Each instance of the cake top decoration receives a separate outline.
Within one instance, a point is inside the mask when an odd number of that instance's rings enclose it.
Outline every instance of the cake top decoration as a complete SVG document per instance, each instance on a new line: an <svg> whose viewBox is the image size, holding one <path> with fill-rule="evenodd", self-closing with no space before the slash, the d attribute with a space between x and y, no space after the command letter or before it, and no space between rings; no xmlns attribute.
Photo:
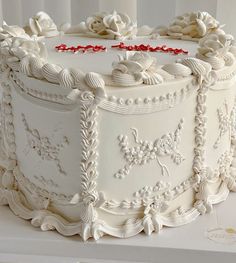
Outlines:
<svg viewBox="0 0 236 263"><path fill-rule="evenodd" d="M196 40L200 39L208 34L213 32L220 33L225 32L220 28L224 27L218 21L207 12L198 11L198 12L185 13L185 14L176 17L172 23L168 26L160 26L153 28L147 26L143 26L138 29L137 35L141 36L145 36L149 35L155 38L161 36L167 36L178 39L184 39L191 40L196 39Z"/></svg>
<svg viewBox="0 0 236 263"><path fill-rule="evenodd" d="M106 86L127 87L141 85L154 85L177 78L182 78L194 74L191 67L195 68L196 64L203 63L210 66L213 70L217 70L235 64L236 48L233 44L233 36L225 34L221 27L219 22L206 12L197 12L185 14L176 18L174 22L168 27L159 27L153 28L146 26L140 28L126 15L114 11L110 13L104 12L89 17L78 25L72 26L65 24L58 28L48 14L43 12L39 12L29 20L29 24L24 29L17 26L8 26L5 22L0 29L0 44L1 68L6 66L16 71L22 72L28 76L34 77L38 79L45 79L53 83L58 83L64 87L73 87L77 85L77 73L75 74L77 62L73 61L73 66L66 66L50 63L50 52L47 61L47 49L45 45L48 45L51 41L44 39L50 37L60 35L60 39L64 39L66 44L56 45L56 50L60 52L70 52L74 53L83 52L96 53L106 51L108 47L104 44L103 40L95 41L97 43L87 43L83 40L80 45L75 46L67 44L68 36L62 36L63 33L67 34L74 33L79 37L84 37L91 40L91 37L116 40L131 39L137 36L146 37L147 42L135 44L121 41L119 44L108 42L110 47L119 51L129 51L125 56L121 56L118 62L113 63L113 69L105 70L96 69L90 70L100 74L104 79ZM158 60L158 66L155 58L150 55L150 53L159 52L185 55L189 55L188 51L178 47L177 48L169 47L165 45L155 45L156 40L152 39L153 36L164 39L170 38L185 39L199 42L196 56L191 60L185 60L186 64L174 61L168 64ZM83 66L79 60L77 67L83 71ZM95 57L99 61L101 55L97 54ZM41 40L45 40L45 44Z"/></svg>
<svg viewBox="0 0 236 263"><path fill-rule="evenodd" d="M4 20L2 27L0 27L0 42L5 41L3 40L8 39L14 37L25 37L27 38L28 36L23 28L19 27L20 26L13 25L9 26Z"/></svg>
<svg viewBox="0 0 236 263"><path fill-rule="evenodd" d="M220 26L219 22L208 13L206 12L194 12L190 13L187 13L183 15L179 16L177 16L167 29L167 35L175 37L179 37L188 36L192 38L201 38L209 33L213 32L217 30L220 30Z"/></svg>
<svg viewBox="0 0 236 263"><path fill-rule="evenodd" d="M81 22L79 25L72 27L65 31L65 33L82 33L94 37L100 37L108 39L128 39L132 38L136 36L137 28L137 24L131 21L128 15L120 13L114 11L111 13L104 12L95 14L87 18L86 22Z"/></svg>
<svg viewBox="0 0 236 263"><path fill-rule="evenodd" d="M25 27L26 32L30 35L43 36L47 37L51 37L55 36L59 34L59 32L56 25L50 16L46 13L41 11L42 12L38 12L36 15L29 19L29 23L28 26Z"/></svg>
<svg viewBox="0 0 236 263"><path fill-rule="evenodd" d="M43 40L35 36L31 36L26 33L24 29L15 25L10 26L3 22L3 24L0 28L0 55L3 55L5 57L5 61L10 63L14 63L18 62L27 55L44 59L48 58L47 57L47 51L45 45L41 40Z"/></svg>
<svg viewBox="0 0 236 263"><path fill-rule="evenodd" d="M198 51L196 55L198 58L203 60L211 64L213 68L213 69L217 70L224 67L226 64L226 66L230 66L234 63L235 59L233 54L229 52L231 47L232 47L233 41L233 36L228 34L223 33L219 33L219 34L212 32L214 33L210 33L201 39L199 41L199 46Z"/></svg>

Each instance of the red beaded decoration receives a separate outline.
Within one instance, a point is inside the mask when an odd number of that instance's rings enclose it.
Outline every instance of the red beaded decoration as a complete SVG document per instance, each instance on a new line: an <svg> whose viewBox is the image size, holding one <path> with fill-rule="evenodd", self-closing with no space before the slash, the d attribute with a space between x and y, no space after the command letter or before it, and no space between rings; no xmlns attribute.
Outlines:
<svg viewBox="0 0 236 263"><path fill-rule="evenodd" d="M114 45L113 44L112 48L117 48L122 50L131 51L138 51L155 52L159 52L170 53L175 55L184 54L188 54L188 51L182 49L176 48L167 47L166 45L159 46L153 47L148 44L148 45L141 44L139 45L126 45L122 42L118 43L120 44Z"/></svg>
<svg viewBox="0 0 236 263"><path fill-rule="evenodd" d="M98 52L102 52L107 50L106 47L105 47L101 45L94 45L96 46L91 45L81 46L82 45L67 47L67 45L65 44L61 44L55 47L55 49L59 52L70 52L74 53L83 52L81 53L90 52L94 52L94 53Z"/></svg>

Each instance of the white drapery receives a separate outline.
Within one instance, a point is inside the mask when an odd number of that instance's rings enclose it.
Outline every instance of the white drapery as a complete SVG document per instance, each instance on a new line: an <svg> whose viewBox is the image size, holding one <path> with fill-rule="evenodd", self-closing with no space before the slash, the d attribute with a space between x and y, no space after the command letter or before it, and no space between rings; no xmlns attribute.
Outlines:
<svg viewBox="0 0 236 263"><path fill-rule="evenodd" d="M113 3L121 11L128 11L132 18L137 17L139 25L147 24L153 26L162 25L166 25L172 20L174 16L190 11L207 11L217 18L222 24L226 24L225 30L236 36L236 0L180 0L137 0L0 0L0 25L4 19L8 24L14 24L23 25L27 23L29 17L42 10L48 12L53 18L57 25L66 22L71 22L75 24L83 20L88 16L100 10L112 10Z"/></svg>

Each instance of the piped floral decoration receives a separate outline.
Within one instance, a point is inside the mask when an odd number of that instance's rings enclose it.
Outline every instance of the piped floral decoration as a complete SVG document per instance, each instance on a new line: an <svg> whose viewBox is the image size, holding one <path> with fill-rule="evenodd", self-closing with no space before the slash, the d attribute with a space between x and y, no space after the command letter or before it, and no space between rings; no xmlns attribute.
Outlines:
<svg viewBox="0 0 236 263"><path fill-rule="evenodd" d="M174 21L168 28L167 34L174 37L180 37L187 36L193 38L201 38L206 35L210 33L221 29L220 28L219 22L208 13L206 12L194 12L192 13L187 13L183 15L176 17Z"/></svg>
<svg viewBox="0 0 236 263"><path fill-rule="evenodd" d="M110 13L103 12L92 16L87 18L85 25L88 31L89 32L93 34L98 35L105 38L112 39L119 39L132 38L136 33L137 27L136 23L133 23L129 17L130 16L113 11L113 13L108 14Z"/></svg>
<svg viewBox="0 0 236 263"><path fill-rule="evenodd" d="M230 54L230 49L232 46L233 40L233 36L228 34L220 33L221 34L215 33L211 33L199 40L199 46L197 56L198 58L210 63L212 65L213 69L219 69L225 66L229 66L233 64L235 60L234 56L231 52Z"/></svg>
<svg viewBox="0 0 236 263"><path fill-rule="evenodd" d="M29 24L26 28L27 33L28 33L31 35L42 36L47 37L51 37L55 36L59 34L56 24L54 23L52 19L47 13L43 12L38 12L36 15L29 19Z"/></svg>
<svg viewBox="0 0 236 263"><path fill-rule="evenodd" d="M1 42L9 38L18 37L22 37L29 38L29 37L26 33L24 29L18 26L14 25L9 26L9 25L5 22L4 21L2 27L0 27L0 42Z"/></svg>

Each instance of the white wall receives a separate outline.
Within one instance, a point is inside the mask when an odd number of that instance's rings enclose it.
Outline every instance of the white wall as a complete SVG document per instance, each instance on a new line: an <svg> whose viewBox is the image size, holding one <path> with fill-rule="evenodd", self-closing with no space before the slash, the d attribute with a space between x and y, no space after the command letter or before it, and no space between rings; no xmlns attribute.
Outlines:
<svg viewBox="0 0 236 263"><path fill-rule="evenodd" d="M137 21L137 1L135 0L99 0L99 10L102 11L111 11L115 10L122 13L128 13L128 14L133 21Z"/></svg>
<svg viewBox="0 0 236 263"><path fill-rule="evenodd" d="M3 18L1 18L5 20L6 21L10 21L7 23L12 24L17 24L22 23L22 14L23 16L22 9L22 5L21 5L23 1L21 3L21 0L0 0L2 3L2 12Z"/></svg>
<svg viewBox="0 0 236 263"><path fill-rule="evenodd" d="M0 0L0 26L2 24L3 20L2 6L2 2Z"/></svg>
<svg viewBox="0 0 236 263"><path fill-rule="evenodd" d="M218 20L221 21L222 24L225 24L224 30L228 33L233 34L236 40L236 0L218 0L217 7L217 13L216 15Z"/></svg>
<svg viewBox="0 0 236 263"><path fill-rule="evenodd" d="M71 10L72 24L76 24L84 20L85 20L85 18L94 13L98 12L99 8L99 4L98 0L71 0Z"/></svg>
<svg viewBox="0 0 236 263"><path fill-rule="evenodd" d="M161 25L167 25L173 18L176 15L191 11L207 11L217 18L221 23L225 23L226 25L225 29L236 36L236 0L0 0L0 23L5 20L10 24L17 24L22 25L26 24L28 18L38 11L43 10L49 13L53 18L57 25L67 21L72 22L73 25L83 20L88 16L103 9L111 10L113 5L121 11L128 11L133 18L137 15L138 25L148 24L152 26ZM125 9L122 3L126 4Z"/></svg>
<svg viewBox="0 0 236 263"><path fill-rule="evenodd" d="M164 25L168 25L175 16L175 11L176 7L175 4L176 0L161 0L163 1L157 0L147 0L149 1L142 0L138 0L138 25L142 25L146 24L151 26Z"/></svg>
<svg viewBox="0 0 236 263"><path fill-rule="evenodd" d="M210 13L211 15L215 17L216 16L217 4L218 0L176 0L176 15L179 15L187 12L194 11L206 11ZM229 0L225 0L226 3Z"/></svg>

